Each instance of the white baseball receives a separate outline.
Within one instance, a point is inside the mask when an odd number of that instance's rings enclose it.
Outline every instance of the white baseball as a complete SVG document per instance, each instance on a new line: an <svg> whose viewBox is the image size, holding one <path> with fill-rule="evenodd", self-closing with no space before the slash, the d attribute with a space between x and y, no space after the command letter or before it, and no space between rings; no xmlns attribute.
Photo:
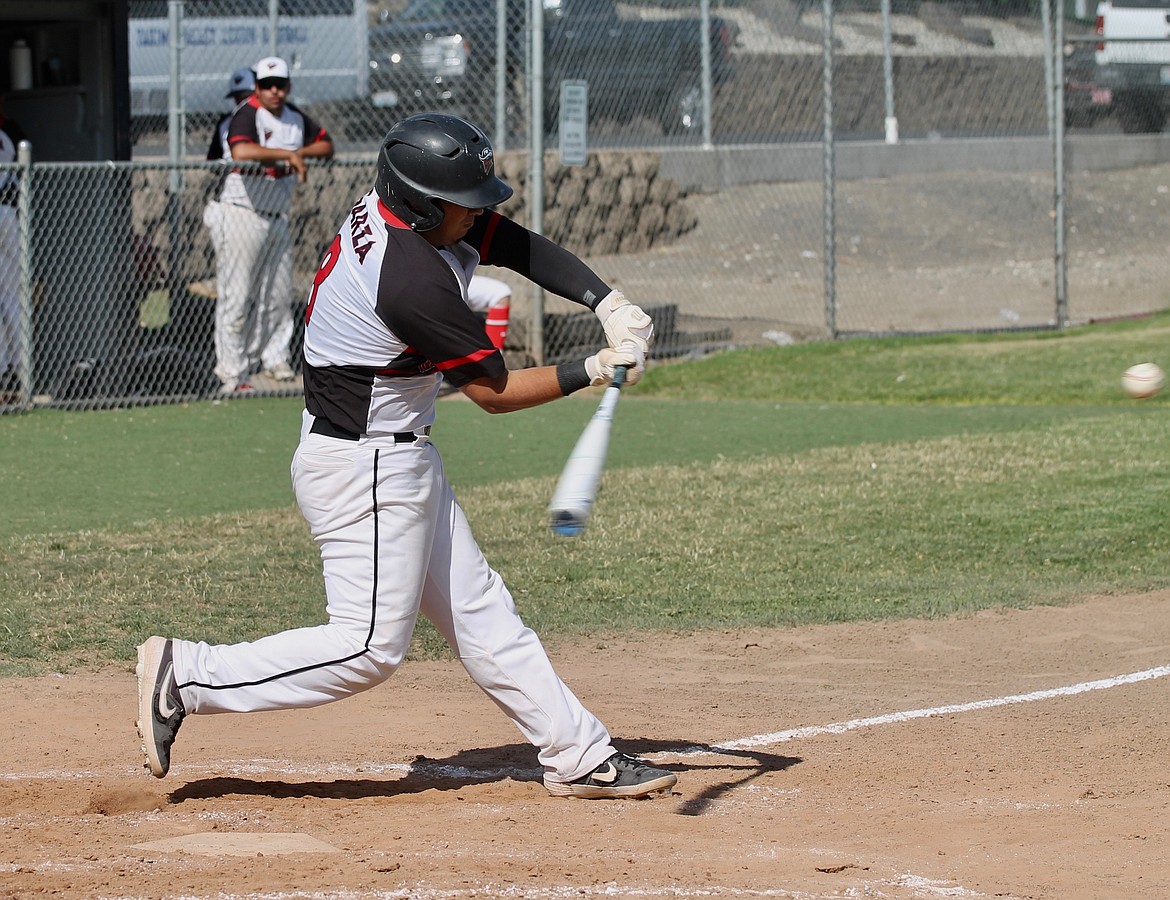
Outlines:
<svg viewBox="0 0 1170 900"><path fill-rule="evenodd" d="M1129 396L1136 399L1142 399L1154 396L1162 387L1164 383L1164 372L1157 364L1147 362L1134 365L1127 369L1122 375L1122 387Z"/></svg>

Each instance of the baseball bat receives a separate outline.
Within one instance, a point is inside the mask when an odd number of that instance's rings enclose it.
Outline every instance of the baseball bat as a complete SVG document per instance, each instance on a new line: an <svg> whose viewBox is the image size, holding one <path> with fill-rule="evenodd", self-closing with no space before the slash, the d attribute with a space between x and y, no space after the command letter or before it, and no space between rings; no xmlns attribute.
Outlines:
<svg viewBox="0 0 1170 900"><path fill-rule="evenodd" d="M596 498L607 453L613 415L627 371L626 366L616 366L612 381L605 391L597 410L579 437L560 475L548 509L549 526L553 533L563 536L576 536L584 531Z"/></svg>

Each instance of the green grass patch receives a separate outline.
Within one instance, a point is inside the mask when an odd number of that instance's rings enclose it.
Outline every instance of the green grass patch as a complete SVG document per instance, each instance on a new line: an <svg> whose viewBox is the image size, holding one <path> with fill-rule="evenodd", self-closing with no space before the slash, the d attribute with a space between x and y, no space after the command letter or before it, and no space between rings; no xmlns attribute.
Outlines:
<svg viewBox="0 0 1170 900"><path fill-rule="evenodd" d="M987 404L1069 404L1124 403L1127 399L1120 389L1121 372L1136 362L1154 362L1170 372L1170 314L1160 314L1143 319L1057 331L811 342L780 348L762 348L719 354L682 366L653 369L638 390L642 396L686 396L692 399L795 398L831 402Z"/></svg>
<svg viewBox="0 0 1170 900"><path fill-rule="evenodd" d="M0 438L6 449L0 460L6 510L0 521L0 537L116 528L177 517L246 513L294 506L288 467L299 435L301 400L285 398L90 412L41 411L23 416L0 417ZM766 400L684 401L669 397L645 399L633 390L620 407L614 425L609 469L749 458L763 454L786 454L817 447L1032 427L1107 411L1109 406L984 407L810 403ZM488 416L468 401L442 401L433 438L442 449L449 476L458 488L558 473L598 401L591 395L504 416Z"/></svg>
<svg viewBox="0 0 1170 900"><path fill-rule="evenodd" d="M551 643L566 635L657 629L762 626L961 613L991 606L1062 602L1092 593L1149 590L1168 586L1166 513L1170 501L1165 455L1170 429L1163 396L1138 403L1122 396L1118 380L1125 365L1158 357L1166 323L1156 320L1052 335L844 342L737 352L653 369L617 408L610 464L591 526L580 539L555 538L546 528L544 510L567 452L596 405L596 395L495 418L460 400L442 402L435 438L484 550L508 582L526 619ZM250 400L87 413L48 411L0 418L0 472L7 500L0 530L0 676L132 665L134 645L153 632L226 643L323 620L323 596L317 551L292 500L288 468L300 424L296 400ZM944 395L928 400L906 395L891 372L932 373ZM432 629L423 626L411 651L416 658L445 653ZM1056 361L1068 376L1032 389Z"/></svg>

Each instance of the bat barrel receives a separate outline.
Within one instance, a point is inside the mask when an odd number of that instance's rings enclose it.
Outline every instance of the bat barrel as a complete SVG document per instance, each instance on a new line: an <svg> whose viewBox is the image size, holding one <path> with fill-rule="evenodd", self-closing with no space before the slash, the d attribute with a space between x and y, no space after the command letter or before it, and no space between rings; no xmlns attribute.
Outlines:
<svg viewBox="0 0 1170 900"><path fill-rule="evenodd" d="M575 536L583 533L590 515L599 487L601 475L607 453L611 420L628 367L618 366L597 410L581 434L563 469L548 508L549 526L553 533L564 536Z"/></svg>

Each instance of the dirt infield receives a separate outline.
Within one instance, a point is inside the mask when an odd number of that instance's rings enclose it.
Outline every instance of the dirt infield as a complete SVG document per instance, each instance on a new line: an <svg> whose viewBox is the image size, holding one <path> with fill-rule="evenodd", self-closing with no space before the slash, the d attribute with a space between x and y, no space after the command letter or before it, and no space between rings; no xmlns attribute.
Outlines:
<svg viewBox="0 0 1170 900"><path fill-rule="evenodd" d="M1170 862L1167 858L1170 738L1170 592L1021 611L991 611L956 619L656 636L550 647L561 672L626 747L680 771L675 794L646 801L554 800L540 787L534 753L453 662L407 663L389 684L360 697L312 711L189 718L180 737L170 778L156 782L139 767L132 672L0 681L0 896L111 897L640 897L1125 898L1170 896Z"/></svg>

